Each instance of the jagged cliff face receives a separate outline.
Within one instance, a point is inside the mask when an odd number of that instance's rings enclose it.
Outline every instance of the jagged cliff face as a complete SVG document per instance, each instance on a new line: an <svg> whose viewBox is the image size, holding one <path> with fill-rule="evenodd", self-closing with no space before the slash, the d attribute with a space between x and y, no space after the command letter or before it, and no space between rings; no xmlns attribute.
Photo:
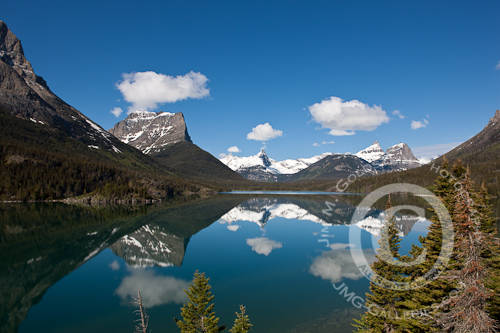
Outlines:
<svg viewBox="0 0 500 333"><path fill-rule="evenodd" d="M182 113L155 112L141 111L134 111L126 118L118 123L109 131L123 142L132 146L142 151L143 153L148 154L159 152L169 144L180 142L192 142L188 133L186 124Z"/></svg>
<svg viewBox="0 0 500 333"><path fill-rule="evenodd" d="M20 41L8 28L4 22L0 20L0 110L5 111L17 117L45 126L49 129L57 129L74 138L83 142L93 149L105 149L119 154L123 146L118 140L77 110L64 102L51 91L43 78L36 75L30 63L26 58Z"/></svg>

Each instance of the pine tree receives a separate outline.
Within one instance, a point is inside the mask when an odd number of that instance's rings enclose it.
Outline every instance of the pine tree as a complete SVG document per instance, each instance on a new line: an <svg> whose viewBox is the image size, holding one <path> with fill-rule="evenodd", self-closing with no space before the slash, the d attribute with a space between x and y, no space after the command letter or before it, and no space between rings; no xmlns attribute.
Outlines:
<svg viewBox="0 0 500 333"><path fill-rule="evenodd" d="M457 258L460 262L459 269L447 272L448 277L456 281L457 292L444 299L438 307L441 311L436 314L436 320L445 331L451 331L461 333L480 333L495 332L495 321L490 317L486 308L488 300L493 293L484 284L488 271L483 259L482 254L489 241L489 235L483 231L482 221L482 212L476 209L474 198L479 198L474 192L468 171L461 184L461 188L455 195L455 204L453 216L456 232Z"/></svg>
<svg viewBox="0 0 500 333"><path fill-rule="evenodd" d="M204 273L199 273L197 270L194 275L193 283L186 292L189 300L181 309L182 320L177 321L177 325L180 329L182 333L215 333L224 329L219 327L218 324L219 320L214 311L214 296L211 291L211 287L209 284L209 280Z"/></svg>
<svg viewBox="0 0 500 333"><path fill-rule="evenodd" d="M441 274L454 267L458 264L454 257L456 249L451 253L451 257L449 261L445 266L439 261L443 245L443 233L448 233L452 232L451 228L443 230L437 211L431 210L432 215L430 219L431 223L428 228L428 232L426 236L420 238L421 246L414 245L410 251L409 256L402 260L414 261L425 251L425 260L420 264L408 267L406 271L411 280L415 281L423 277L433 269L437 267L436 274ZM427 281L420 280L426 284L418 287L410 291L408 297L414 302L417 309L433 312L433 305L441 302L455 287L454 282L441 276L431 275L427 277ZM455 194L465 173L465 169L459 160L452 166L452 171L448 171L449 166L448 161L444 158L440 174L436 179L433 186L433 192L436 196L443 204L448 213L452 216L455 206ZM419 321L418 326L424 331L436 329L436 323L428 316L419 316L415 318Z"/></svg>
<svg viewBox="0 0 500 333"><path fill-rule="evenodd" d="M476 208L481 216L481 230L489 235L488 240L485 244L481 255L485 262L485 264L489 269L490 273L485 282L485 285L489 288L493 290L493 295L489 300L487 309L493 319L500 321L500 240L498 236L492 209L490 202L490 196L484 183L482 183L478 194L474 196L474 201L476 204Z"/></svg>
<svg viewBox="0 0 500 333"><path fill-rule="evenodd" d="M240 312L235 313L236 315L233 326L230 331L230 333L245 333L249 332L249 331L253 325L251 323L247 314L246 315L246 310L245 306L241 305L240 306Z"/></svg>
<svg viewBox="0 0 500 333"><path fill-rule="evenodd" d="M358 332L387 332L406 331L419 332L418 321L407 314L415 309L415 304L408 298L408 291L403 288L398 288L398 284L402 284L410 281L405 274L405 267L397 264L401 257L399 253L400 241L399 232L396 227L394 218L393 217L386 220L379 242L380 246L377 251L376 260L372 265L372 269L375 273L370 283L370 292L366 294L366 304L367 312L363 314L360 320L356 320L354 325L358 330ZM390 208L390 196L386 208L387 213Z"/></svg>

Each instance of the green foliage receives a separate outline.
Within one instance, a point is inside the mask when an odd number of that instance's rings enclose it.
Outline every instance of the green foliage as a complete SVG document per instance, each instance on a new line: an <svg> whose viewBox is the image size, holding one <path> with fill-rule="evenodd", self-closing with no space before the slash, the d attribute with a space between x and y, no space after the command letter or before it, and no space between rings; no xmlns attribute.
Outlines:
<svg viewBox="0 0 500 333"><path fill-rule="evenodd" d="M372 265L372 269L375 274L370 282L370 291L366 296L366 304L367 312L362 316L360 320L356 320L354 325L358 330L358 332L376 332L397 331L418 332L422 330L418 321L408 315L412 311L418 308L418 304L412 301L409 291L398 287L398 284L406 283L410 281L406 273L406 269L402 264L404 260L399 254L400 240L394 218L390 218L386 222L382 230L379 242L380 246L377 252L376 259ZM386 212L390 212L390 197L387 206Z"/></svg>
<svg viewBox="0 0 500 333"><path fill-rule="evenodd" d="M209 284L209 280L204 273L195 272L193 282L192 284L186 292L189 300L181 309L182 320L177 321L177 325L180 329L182 333L214 333L219 332L219 328L218 324L219 320L214 311L214 296L211 291L211 287Z"/></svg>
<svg viewBox="0 0 500 333"><path fill-rule="evenodd" d="M253 325L252 325L248 316L246 313L246 309L244 305L240 305L240 312L235 313L236 315L233 326L230 330L230 333L245 333L249 332L249 331Z"/></svg>
<svg viewBox="0 0 500 333"><path fill-rule="evenodd" d="M171 175L168 171L161 171L154 161L131 147L119 154L100 149L89 148L83 141L75 139L56 129L14 117L0 109L0 190L0 200L36 201L60 199L85 195L92 193L106 198L133 199L166 198L178 195L186 191L195 192L201 190L198 185L188 183Z"/></svg>

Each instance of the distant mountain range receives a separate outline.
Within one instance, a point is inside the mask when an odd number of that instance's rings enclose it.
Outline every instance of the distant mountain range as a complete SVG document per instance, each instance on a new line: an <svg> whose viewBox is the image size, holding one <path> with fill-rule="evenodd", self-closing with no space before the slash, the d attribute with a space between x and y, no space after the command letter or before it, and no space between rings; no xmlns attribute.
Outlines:
<svg viewBox="0 0 500 333"><path fill-rule="evenodd" d="M220 160L230 168L250 180L279 182L277 181L300 181L314 179L336 179L346 177L353 173L357 175L368 175L392 171L405 170L417 167L421 165L406 143L400 143L389 148L384 152L379 143L375 143L355 154L340 154L326 153L308 158L290 159L281 161L277 161L269 157L263 149L256 155L245 157L241 157L230 154L222 156Z"/></svg>

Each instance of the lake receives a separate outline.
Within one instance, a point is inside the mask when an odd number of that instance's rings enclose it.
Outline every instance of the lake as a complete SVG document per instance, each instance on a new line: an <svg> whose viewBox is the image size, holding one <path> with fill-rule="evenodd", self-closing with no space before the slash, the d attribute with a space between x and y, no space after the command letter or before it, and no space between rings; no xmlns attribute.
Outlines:
<svg viewBox="0 0 500 333"><path fill-rule="evenodd" d="M174 319L179 317L182 304L186 299L183 290L188 287L195 271L206 272L215 293L215 309L223 324L230 327L240 304L244 304L254 325L253 332L350 332L352 320L360 316L359 301L368 290L369 282L358 270L351 257L352 248L373 256L380 229L376 221L380 211L373 209L370 220L351 226L350 219L360 198L356 196L309 196L222 195L208 199L150 206L89 208L59 204L4 204L0 206L1 223L0 244L0 316L1 332L133 332L135 316L132 300L140 289L150 320L151 332L177 332ZM425 220L402 216L397 224L403 236L402 248L405 252L427 230ZM348 300L333 287L343 284L359 298ZM361 230L360 244L350 244L349 233L351 227ZM326 201L334 208L328 213Z"/></svg>

